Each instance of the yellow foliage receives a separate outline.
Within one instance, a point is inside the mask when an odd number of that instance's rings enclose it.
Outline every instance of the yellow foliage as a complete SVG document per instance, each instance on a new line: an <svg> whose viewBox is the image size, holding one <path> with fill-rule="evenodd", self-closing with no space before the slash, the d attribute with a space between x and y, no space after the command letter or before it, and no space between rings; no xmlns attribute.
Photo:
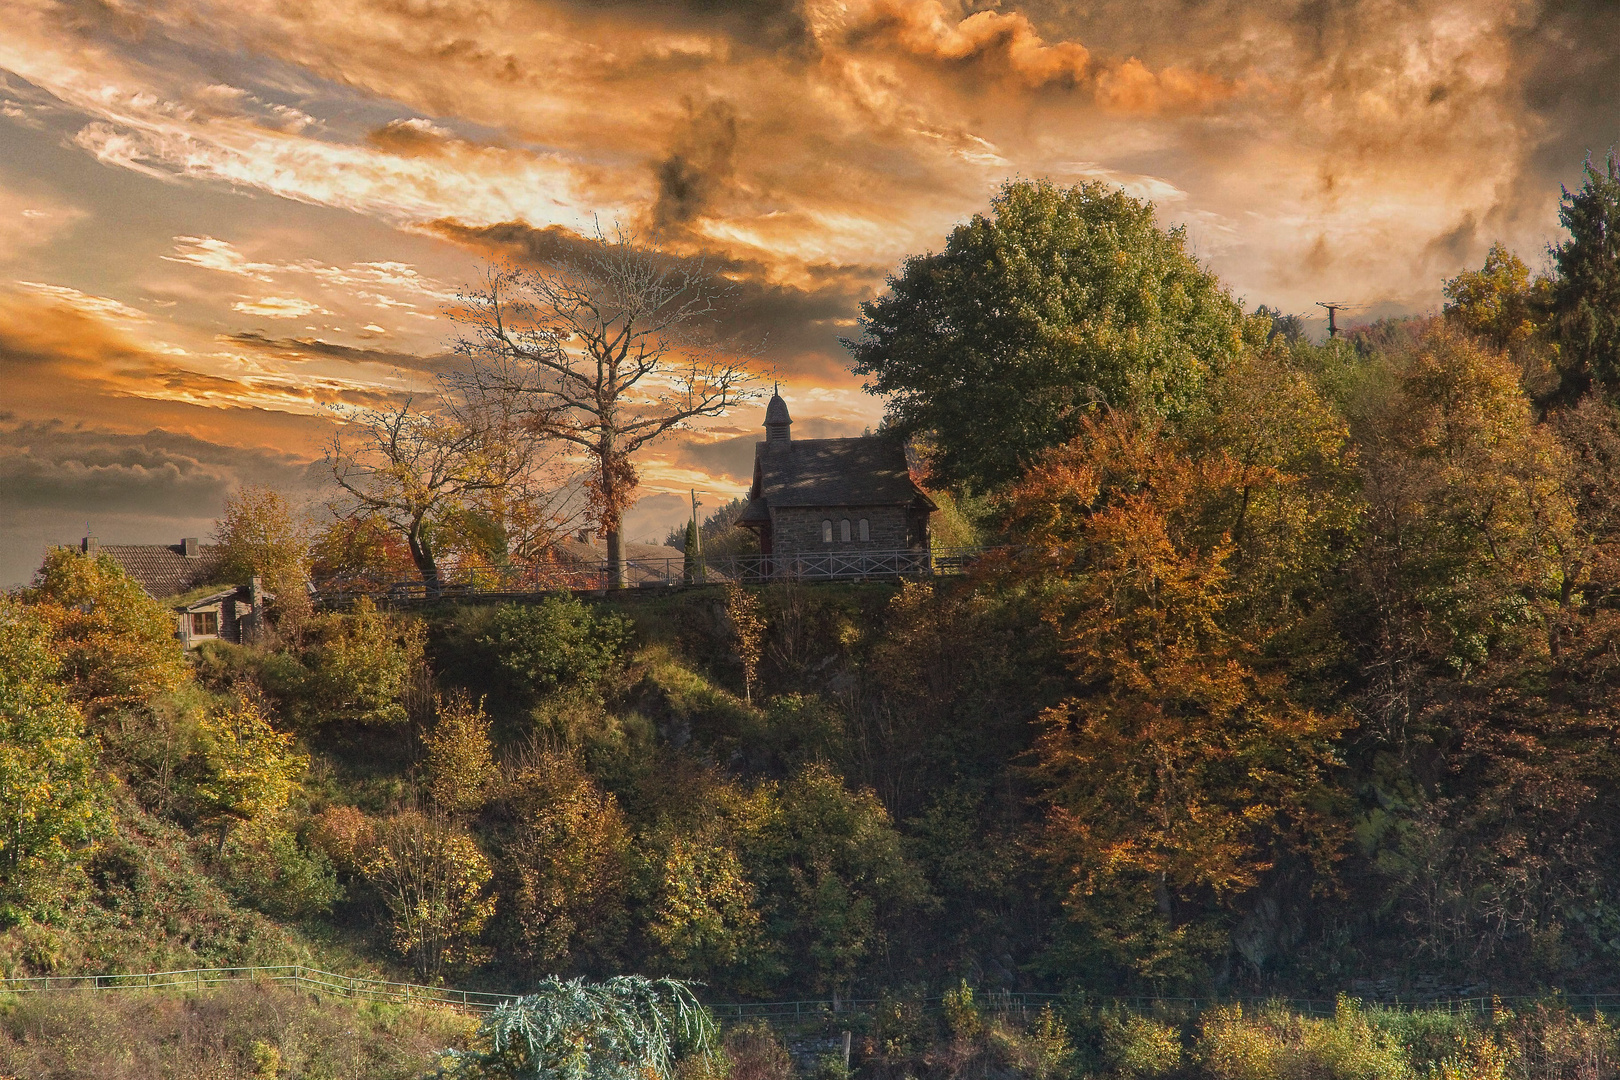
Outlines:
<svg viewBox="0 0 1620 1080"><path fill-rule="evenodd" d="M275 815L284 809L308 767L308 757L295 748L293 735L275 729L252 698L241 693L205 714L198 727L198 751L186 769L189 791L201 819L219 823L222 840L230 821L251 821Z"/></svg>
<svg viewBox="0 0 1620 1080"><path fill-rule="evenodd" d="M697 973L737 963L755 947L761 919L753 906L754 892L734 846L715 836L669 834L662 838L658 891L648 928L678 971Z"/></svg>
<svg viewBox="0 0 1620 1080"><path fill-rule="evenodd" d="M424 738L430 793L436 805L450 812L474 810L485 802L498 773L493 754L489 720L480 701L475 703L463 690L445 696L434 696L438 722Z"/></svg>
<svg viewBox="0 0 1620 1080"><path fill-rule="evenodd" d="M496 899L483 893L492 875L491 864L470 834L446 818L408 810L375 825L372 849L362 861L361 870L383 895L393 917L393 945L425 976L438 976L447 964L471 963L484 955L476 946L476 938L494 911Z"/></svg>
<svg viewBox="0 0 1620 1080"><path fill-rule="evenodd" d="M116 708L146 704L190 679L171 613L150 597L107 555L91 557L63 547L49 552L33 586L23 593L23 599L51 629L53 648L71 692L92 718Z"/></svg>

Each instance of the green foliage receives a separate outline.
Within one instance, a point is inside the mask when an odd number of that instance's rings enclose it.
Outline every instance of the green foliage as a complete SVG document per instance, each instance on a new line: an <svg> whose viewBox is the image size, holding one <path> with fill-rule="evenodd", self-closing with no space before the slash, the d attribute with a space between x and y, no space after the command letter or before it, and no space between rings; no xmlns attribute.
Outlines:
<svg viewBox="0 0 1620 1080"><path fill-rule="evenodd" d="M221 851L220 860L225 881L232 892L260 911L282 918L302 918L326 912L343 894L330 859L320 850L305 848L284 822L265 822L234 830Z"/></svg>
<svg viewBox="0 0 1620 1080"><path fill-rule="evenodd" d="M513 689L533 700L564 689L594 689L620 660L632 637L632 623L617 614L598 612L570 595L552 594L533 604L504 604L496 613L490 631L480 642L509 677Z"/></svg>
<svg viewBox="0 0 1620 1080"><path fill-rule="evenodd" d="M50 628L34 611L0 597L0 919L12 918L40 901L52 877L63 868L83 860L93 840L104 830L106 779L99 772L93 745L85 739L83 718L55 681L60 666L51 651Z"/></svg>
<svg viewBox="0 0 1620 1080"><path fill-rule="evenodd" d="M852 792L825 765L808 765L787 783L764 783L734 810L745 864L757 890L767 940L790 970L800 972L819 991L849 986L864 962L892 945L891 935L929 903L924 879L907 855L884 807L872 792Z"/></svg>
<svg viewBox="0 0 1620 1080"><path fill-rule="evenodd" d="M1206 381L1234 358L1250 327L1216 278L1187 253L1184 229L1163 230L1155 223L1153 206L1097 182L1062 189L1046 182L1011 181L992 202L991 215L978 215L952 233L943 252L910 258L885 295L862 306L862 339L849 343L856 373L869 376L866 389L887 399L889 426L902 436L926 436L936 479L983 489L1007 483L1048 448L1069 441L1088 410L1099 403L1176 417L1196 405ZM1257 322L1251 334L1263 342L1266 328Z"/></svg>
<svg viewBox="0 0 1620 1080"><path fill-rule="evenodd" d="M621 976L596 984L547 978L534 993L499 1007L481 1024L472 1050L449 1052L449 1060L437 1075L458 1080L517 1080L528 1077L550 1077L559 1080L673 1080L679 1059L713 1054L717 1043L715 1023L687 986L674 980Z"/></svg>
<svg viewBox="0 0 1620 1080"><path fill-rule="evenodd" d="M1612 398L1620 384L1620 173L1615 154L1611 150L1602 169L1587 160L1581 189L1574 192L1564 189L1558 217L1571 236L1552 250L1557 275L1552 287L1552 335L1559 347L1565 400L1575 401L1589 385L1602 388Z"/></svg>
<svg viewBox="0 0 1620 1080"><path fill-rule="evenodd" d="M320 641L307 652L306 661L310 674L300 690L304 712L318 722L335 722L368 726L402 724L409 718L404 699L424 659L424 634L418 622L379 611L369 598L361 597L349 614L328 616L319 628Z"/></svg>

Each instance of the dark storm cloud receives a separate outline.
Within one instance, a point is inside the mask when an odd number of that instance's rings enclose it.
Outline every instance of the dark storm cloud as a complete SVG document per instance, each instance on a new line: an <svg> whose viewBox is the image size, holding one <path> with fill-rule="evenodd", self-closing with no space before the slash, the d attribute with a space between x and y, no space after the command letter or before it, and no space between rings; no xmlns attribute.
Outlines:
<svg viewBox="0 0 1620 1080"><path fill-rule="evenodd" d="M294 362L306 362L318 359L336 360L356 364L367 364L434 373L444 371L454 364L455 357L449 353L423 355L391 350L374 349L340 344L317 338L278 338L252 331L234 333L223 339L234 345L273 355L277 358Z"/></svg>
<svg viewBox="0 0 1620 1080"><path fill-rule="evenodd" d="M644 0L571 0L571 7L590 13L607 11L645 22L660 22L670 26L694 26L726 33L740 43L751 47L809 57L815 53L815 41L801 0Z"/></svg>
<svg viewBox="0 0 1620 1080"><path fill-rule="evenodd" d="M309 488L312 478L309 462L275 451L224 446L191 435L157 429L141 434L127 434L55 422L13 424L0 427L0 486L6 506L14 511L47 509L82 514L139 514L170 517L217 516L227 493L245 483L266 483L288 491Z"/></svg>
<svg viewBox="0 0 1620 1080"><path fill-rule="evenodd" d="M860 302L874 294L882 285L884 270L868 266L811 266L804 271L802 283L786 284L769 281L768 268L759 262L703 256L702 264L730 280L734 288L719 308L721 338L744 347L763 343L768 356L796 376L847 378L848 357L837 339L852 334ZM454 221L437 221L428 226L433 233L485 254L535 266L565 262L581 253L586 242L580 235L560 226L533 228L517 221L482 227L470 227ZM695 267L700 257L669 257Z"/></svg>
<svg viewBox="0 0 1620 1080"><path fill-rule="evenodd" d="M669 155L656 164L657 195L651 212L654 228L661 234L690 221L704 212L734 176L738 133L738 120L735 110L725 101L716 101L697 111L688 103L688 122Z"/></svg>

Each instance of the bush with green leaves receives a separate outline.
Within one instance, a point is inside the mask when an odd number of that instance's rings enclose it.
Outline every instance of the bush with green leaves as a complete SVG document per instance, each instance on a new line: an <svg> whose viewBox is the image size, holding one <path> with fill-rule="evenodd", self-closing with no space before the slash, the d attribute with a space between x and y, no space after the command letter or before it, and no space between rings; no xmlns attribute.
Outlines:
<svg viewBox="0 0 1620 1080"><path fill-rule="evenodd" d="M53 872L78 860L99 831L107 781L99 774L94 747L84 736L84 720L60 685L60 663L53 652L49 626L27 608L0 597L0 919L20 908L26 910Z"/></svg>
<svg viewBox="0 0 1620 1080"><path fill-rule="evenodd" d="M409 717L403 701L424 658L424 634L419 623L380 612L369 599L362 596L348 615L329 616L323 629L323 640L308 651L305 660L311 673L302 686L303 707L315 717L368 726L381 726L405 722Z"/></svg>
<svg viewBox="0 0 1620 1080"><path fill-rule="evenodd" d="M629 619L610 613L600 613L568 594L544 596L537 604L505 604L496 612L491 629L479 642L489 650L516 690L534 700L560 690L594 688L620 660L631 641L633 626Z"/></svg>
<svg viewBox="0 0 1620 1080"><path fill-rule="evenodd" d="M618 976L599 983L546 979L534 993L501 1005L481 1024L472 1050L446 1052L447 1062L436 1075L447 1080L514 1080L545 1077L549 1080L672 1080L682 1059L707 1058L716 1053L716 1024L684 983L667 979L653 980L638 976Z"/></svg>

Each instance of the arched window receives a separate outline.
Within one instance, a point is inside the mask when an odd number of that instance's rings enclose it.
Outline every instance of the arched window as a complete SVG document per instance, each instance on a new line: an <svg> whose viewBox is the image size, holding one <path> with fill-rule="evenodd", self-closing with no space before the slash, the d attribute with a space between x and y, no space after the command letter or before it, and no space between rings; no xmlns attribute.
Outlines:
<svg viewBox="0 0 1620 1080"><path fill-rule="evenodd" d="M848 542L852 539L851 532L851 523L849 519L842 519L840 522L840 540L843 542Z"/></svg>
<svg viewBox="0 0 1620 1080"><path fill-rule="evenodd" d="M822 541L830 544L833 540L833 522L829 519L824 519L822 523Z"/></svg>
<svg viewBox="0 0 1620 1080"><path fill-rule="evenodd" d="M871 539L869 518L861 518L858 523L859 529L859 539L863 542L867 542Z"/></svg>

